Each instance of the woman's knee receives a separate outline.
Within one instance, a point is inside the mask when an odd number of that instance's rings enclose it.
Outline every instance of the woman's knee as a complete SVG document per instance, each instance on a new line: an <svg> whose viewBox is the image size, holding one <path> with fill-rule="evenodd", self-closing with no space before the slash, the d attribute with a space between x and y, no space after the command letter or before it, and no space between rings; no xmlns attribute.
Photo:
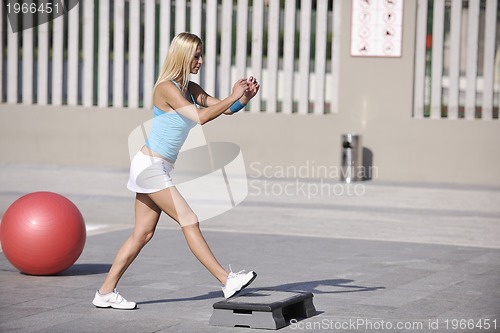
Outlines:
<svg viewBox="0 0 500 333"><path fill-rule="evenodd" d="M190 213L182 214L184 215L178 217L178 222L182 228L183 227L197 224L199 221L197 215L193 212L188 212Z"/></svg>
<svg viewBox="0 0 500 333"><path fill-rule="evenodd" d="M133 233L133 237L134 241L140 245L141 247L145 245L152 239L154 235L154 231L149 231L147 232L135 232Z"/></svg>

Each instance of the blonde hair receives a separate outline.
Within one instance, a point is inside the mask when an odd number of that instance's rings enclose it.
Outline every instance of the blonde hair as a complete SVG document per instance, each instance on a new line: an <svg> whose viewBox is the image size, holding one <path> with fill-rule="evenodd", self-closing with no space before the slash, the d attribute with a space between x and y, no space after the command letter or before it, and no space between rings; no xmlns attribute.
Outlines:
<svg viewBox="0 0 500 333"><path fill-rule="evenodd" d="M183 88L187 88L189 82L189 78L191 70L191 64L199 45L202 45L202 41L197 35L183 31L174 37L171 43L161 71L153 88L153 93L159 84L167 80L174 80Z"/></svg>

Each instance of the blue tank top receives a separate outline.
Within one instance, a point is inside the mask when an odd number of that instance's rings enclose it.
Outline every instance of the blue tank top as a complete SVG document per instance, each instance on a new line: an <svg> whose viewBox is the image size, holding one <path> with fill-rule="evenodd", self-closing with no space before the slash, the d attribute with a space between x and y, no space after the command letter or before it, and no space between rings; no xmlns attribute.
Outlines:
<svg viewBox="0 0 500 333"><path fill-rule="evenodd" d="M197 123L175 111L171 112L165 112L154 106L153 108L154 116L150 133L147 141L146 142L146 146L170 161L175 163L180 150L186 139L190 131ZM194 105L198 107L191 93L190 95ZM172 82L181 90L178 84L174 80Z"/></svg>

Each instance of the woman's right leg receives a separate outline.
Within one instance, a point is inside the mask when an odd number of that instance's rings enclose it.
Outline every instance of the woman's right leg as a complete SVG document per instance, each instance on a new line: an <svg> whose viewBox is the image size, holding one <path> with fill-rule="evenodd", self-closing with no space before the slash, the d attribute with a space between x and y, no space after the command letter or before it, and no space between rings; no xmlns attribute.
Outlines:
<svg viewBox="0 0 500 333"><path fill-rule="evenodd" d="M225 298L232 297L237 294L254 280L257 275L254 271L233 273L228 273L219 263L216 259L200 231L198 219L182 196L174 186L161 191L150 194L150 196L156 204L161 209L181 225L184 236L190 249L195 256L215 278L219 280L224 287L222 288Z"/></svg>
<svg viewBox="0 0 500 333"><path fill-rule="evenodd" d="M199 227L198 218L179 192L176 187L171 187L161 191L149 194L150 197L155 203L159 207L168 215L180 224L187 243L191 251L195 256L215 278L219 280L222 285L226 284L227 278L229 273L222 267L216 259L204 238Z"/></svg>
<svg viewBox="0 0 500 333"><path fill-rule="evenodd" d="M118 251L116 255L111 268L99 290L99 293L104 294L110 293L115 289L118 282L126 270L137 256L141 250L152 238L162 210L152 201L147 194L137 193L135 203L135 225L134 230L130 237L126 240Z"/></svg>

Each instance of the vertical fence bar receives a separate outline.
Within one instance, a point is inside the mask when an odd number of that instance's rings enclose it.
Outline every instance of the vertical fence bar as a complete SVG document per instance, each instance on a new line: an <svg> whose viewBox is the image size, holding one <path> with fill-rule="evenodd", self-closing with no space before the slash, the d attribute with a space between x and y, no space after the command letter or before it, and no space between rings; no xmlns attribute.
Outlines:
<svg viewBox="0 0 500 333"><path fill-rule="evenodd" d="M113 107L123 107L124 99L124 76L125 48L124 44L125 34L125 4L124 0L114 0L114 7L113 20L114 24L113 41Z"/></svg>
<svg viewBox="0 0 500 333"><path fill-rule="evenodd" d="M302 0L301 3L300 28L300 51L299 57L300 61L299 68L300 76L299 103L298 112L301 114L307 114L309 110L309 90L310 68L310 55L311 33L311 0Z"/></svg>
<svg viewBox="0 0 500 333"><path fill-rule="evenodd" d="M171 36L170 20L171 14L171 0L162 0L160 4L159 33L159 52L160 68L160 72L163 65L164 60L167 54L168 49L170 44Z"/></svg>
<svg viewBox="0 0 500 333"><path fill-rule="evenodd" d="M186 31L186 0L175 0L175 33L178 34Z"/></svg>
<svg viewBox="0 0 500 333"><path fill-rule="evenodd" d="M202 0L191 0L190 17L191 17L190 24L190 31L201 38L202 38ZM191 80L199 84L201 82L200 78L202 73L197 74L199 75L191 76Z"/></svg>
<svg viewBox="0 0 500 333"><path fill-rule="evenodd" d="M252 62L251 66L252 68L252 73L251 75L262 81L262 56L263 36L264 14L264 5L263 0L254 0L253 3L252 31L252 52L251 50ZM253 98L250 108L251 112L261 112L261 99L262 94L260 93ZM263 88L266 89L264 83Z"/></svg>
<svg viewBox="0 0 500 333"><path fill-rule="evenodd" d="M4 46L3 48L4 43L3 39L4 33L4 28L3 30L4 23L4 19L3 21L4 15L3 10L4 10L3 6L0 6L0 103L2 103L4 94L3 91L4 85L3 87L4 70L3 72L4 56ZM8 27L7 30L8 32Z"/></svg>
<svg viewBox="0 0 500 333"><path fill-rule="evenodd" d="M23 51L22 64L22 103L29 105L33 104L33 53L33 33L34 29L30 28L23 31L23 42L22 47Z"/></svg>
<svg viewBox="0 0 500 333"><path fill-rule="evenodd" d="M83 105L88 107L93 105L93 92L94 88L93 84L94 60L94 1L86 1L82 3L83 7L83 51L83 74L82 93Z"/></svg>
<svg viewBox="0 0 500 333"><path fill-rule="evenodd" d="M279 45L280 3L279 1L270 1L269 4L268 27L268 41L267 64L267 80L266 85L267 91L266 112L273 113L277 113L277 99L278 77L278 67Z"/></svg>
<svg viewBox="0 0 500 333"><path fill-rule="evenodd" d="M200 0L191 0L190 21L190 31L194 34L202 38L202 1Z"/></svg>
<svg viewBox="0 0 500 333"><path fill-rule="evenodd" d="M144 4L144 85L143 108L150 108L151 104L153 87L155 82L155 33L155 1L146 1Z"/></svg>
<svg viewBox="0 0 500 333"><path fill-rule="evenodd" d="M432 88L431 97L431 118L436 119L441 118L442 98L442 81L443 59L444 31L444 24L445 2L444 0L434 0L432 38L432 67L431 90Z"/></svg>
<svg viewBox="0 0 500 333"><path fill-rule="evenodd" d="M98 87L97 91L98 97L98 107L108 107L109 85L109 19L110 7L109 0L99 0L99 23L98 46Z"/></svg>
<svg viewBox="0 0 500 333"><path fill-rule="evenodd" d="M80 5L78 2L73 9L68 12L68 63L67 86L67 101L68 105L74 106L78 104L78 93L79 77L78 73L79 65L79 31L80 19L79 17Z"/></svg>
<svg viewBox="0 0 500 333"><path fill-rule="evenodd" d="M316 84L315 93L314 114L324 114L325 95L326 67L326 59L327 33L328 5L328 1L317 1L316 18L316 30L315 53L315 74Z"/></svg>
<svg viewBox="0 0 500 333"><path fill-rule="evenodd" d="M480 5L480 1L469 1L467 36L467 54L466 77L467 86L465 100L465 118L470 120L475 118L476 104L477 67L479 26Z"/></svg>
<svg viewBox="0 0 500 333"><path fill-rule="evenodd" d="M247 58L247 43L248 21L248 0L238 0L237 7L237 27L236 50L236 75L238 79L246 76Z"/></svg>
<svg viewBox="0 0 500 333"><path fill-rule="evenodd" d="M424 118L425 100L425 82L426 52L427 12L428 0L418 0L417 7L417 20L416 29L415 52L415 62L414 85L414 107L413 114L414 118Z"/></svg>
<svg viewBox="0 0 500 333"><path fill-rule="evenodd" d="M129 44L128 75L128 108L139 108L139 82L140 66L139 68L140 60L140 25L141 21L140 8L140 0L130 0L129 3Z"/></svg>
<svg viewBox="0 0 500 333"><path fill-rule="evenodd" d="M339 93L340 81L339 77L340 67L340 62L341 26L341 21L342 17L341 12L341 5L342 1L334 0L333 5L333 10L332 17L333 21L332 52L331 66L332 66L332 99L331 111L335 113L339 111Z"/></svg>
<svg viewBox="0 0 500 333"><path fill-rule="evenodd" d="M221 44L220 62L219 75L219 93L221 97L229 94L230 92L232 47L232 32L233 30L232 23L233 5L232 0L223 0L222 4L221 21L222 19Z"/></svg>
<svg viewBox="0 0 500 333"><path fill-rule="evenodd" d="M460 61L461 39L461 28L462 6L462 0L453 0L451 5L450 24L450 32L449 71L448 103L448 119L457 119L459 111L460 75Z"/></svg>
<svg viewBox="0 0 500 333"><path fill-rule="evenodd" d="M206 40L205 44L206 50L206 59L205 72L206 74L204 78L205 80L204 84L206 88L207 93L214 95L217 93L215 84L216 80L217 52L217 0L207 0L206 7Z"/></svg>
<svg viewBox="0 0 500 333"><path fill-rule="evenodd" d="M493 114L493 101L494 79L494 66L496 30L497 10L497 0L487 0L485 11L485 25L484 50L483 73L483 82L482 107L482 120L492 120Z"/></svg>
<svg viewBox="0 0 500 333"><path fill-rule="evenodd" d="M295 25L296 9L296 0L286 0L285 5L284 35L283 68L284 85L283 88L284 94L282 104L282 112L285 114L291 114L293 111L294 81L295 63L295 37L296 29Z"/></svg>
<svg viewBox="0 0 500 333"><path fill-rule="evenodd" d="M18 103L18 71L17 73L18 65L18 37L17 33L13 33L11 29L7 28L7 47L8 51L7 58L7 73L8 77L7 92L7 103Z"/></svg>
<svg viewBox="0 0 500 333"><path fill-rule="evenodd" d="M48 84L49 52L49 23L47 22L38 26L38 47L37 70L37 105L48 105ZM39 19L43 19L47 15L43 13L38 15Z"/></svg>
<svg viewBox="0 0 500 333"><path fill-rule="evenodd" d="M51 104L58 106L62 105L63 101L63 50L64 28L64 16L61 15L53 20L53 31L52 36L53 40L52 55L52 82L51 93L52 97Z"/></svg>

